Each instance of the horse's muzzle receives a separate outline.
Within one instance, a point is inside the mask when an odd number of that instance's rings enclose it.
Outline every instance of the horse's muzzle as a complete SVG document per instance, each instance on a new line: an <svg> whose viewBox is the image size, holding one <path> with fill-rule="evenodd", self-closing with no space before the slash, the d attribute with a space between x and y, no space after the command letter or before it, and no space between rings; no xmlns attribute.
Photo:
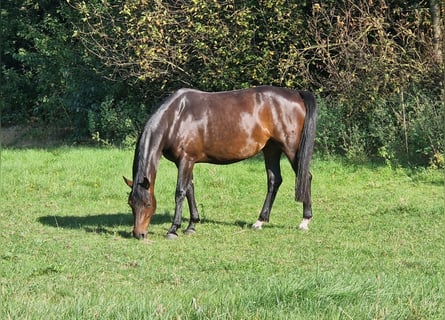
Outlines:
<svg viewBox="0 0 445 320"><path fill-rule="evenodd" d="M133 231L133 236L139 240L143 240L147 238L147 232L139 232Z"/></svg>

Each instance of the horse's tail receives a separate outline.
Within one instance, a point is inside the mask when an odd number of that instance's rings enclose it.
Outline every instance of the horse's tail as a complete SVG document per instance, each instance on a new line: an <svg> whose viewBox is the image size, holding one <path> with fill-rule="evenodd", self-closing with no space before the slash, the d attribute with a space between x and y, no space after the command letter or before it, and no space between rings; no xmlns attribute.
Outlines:
<svg viewBox="0 0 445 320"><path fill-rule="evenodd" d="M311 201L310 198L311 174L309 169L314 147L316 131L317 111L317 106L315 98L312 93L305 91L299 92L303 99L306 108L306 112L302 134L296 160L297 170L298 168L295 195L296 201L305 202Z"/></svg>

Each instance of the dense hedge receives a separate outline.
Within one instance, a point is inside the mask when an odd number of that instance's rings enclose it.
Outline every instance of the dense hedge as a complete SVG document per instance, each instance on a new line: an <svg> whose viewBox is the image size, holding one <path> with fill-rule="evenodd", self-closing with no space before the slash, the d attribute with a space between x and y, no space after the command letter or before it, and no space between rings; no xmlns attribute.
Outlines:
<svg viewBox="0 0 445 320"><path fill-rule="evenodd" d="M19 0L2 4L2 36L1 61L2 125L19 124L37 121L75 128L76 140L87 137L103 143L131 144L149 114L166 95L181 87L192 87L210 91L227 90L265 84L307 89L316 93L320 106L320 115L317 147L319 152L344 155L357 159L377 157L389 162L443 165L444 135L443 79L444 70L431 14L440 1L371 1L365 0L287 1L283 0L211 1L200 0L186 1L56 1ZM439 6L439 22L443 11Z"/></svg>

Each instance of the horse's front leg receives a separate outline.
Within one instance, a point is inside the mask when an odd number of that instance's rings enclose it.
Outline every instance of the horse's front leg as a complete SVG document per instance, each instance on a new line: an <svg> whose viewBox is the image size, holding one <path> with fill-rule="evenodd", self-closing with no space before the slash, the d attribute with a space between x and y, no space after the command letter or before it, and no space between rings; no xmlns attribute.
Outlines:
<svg viewBox="0 0 445 320"><path fill-rule="evenodd" d="M182 159L178 166L178 174L176 190L175 197L175 210L173 222L170 228L167 233L167 239L174 239L178 237L177 230L181 227L183 202L189 190L192 177L193 162Z"/></svg>
<svg viewBox="0 0 445 320"><path fill-rule="evenodd" d="M199 222L200 220L196 202L195 199L194 189L193 174L186 194L186 195L189 207L190 215L190 219L189 224L186 230L185 229L185 234L193 234L196 232L194 224Z"/></svg>

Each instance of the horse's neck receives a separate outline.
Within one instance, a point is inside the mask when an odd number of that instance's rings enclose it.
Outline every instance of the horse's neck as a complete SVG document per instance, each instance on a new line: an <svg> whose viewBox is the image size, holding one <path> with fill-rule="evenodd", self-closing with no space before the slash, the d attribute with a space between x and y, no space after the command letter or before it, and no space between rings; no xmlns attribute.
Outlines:
<svg viewBox="0 0 445 320"><path fill-rule="evenodd" d="M171 124L171 104L170 100L162 105L150 118L146 124L139 141L139 153L143 160L139 165L142 166L137 170L143 170L144 175L149 179L151 184L154 184L154 179L155 179L158 166L166 138L168 128L170 128L169 123Z"/></svg>
<svg viewBox="0 0 445 320"><path fill-rule="evenodd" d="M149 179L150 185L154 185L154 181L156 177L156 174L162 152L162 144L161 146L162 139L160 134L152 132L150 129L146 129L140 141L139 145L139 149L141 160L138 165L139 166L138 171L142 171L143 175Z"/></svg>

